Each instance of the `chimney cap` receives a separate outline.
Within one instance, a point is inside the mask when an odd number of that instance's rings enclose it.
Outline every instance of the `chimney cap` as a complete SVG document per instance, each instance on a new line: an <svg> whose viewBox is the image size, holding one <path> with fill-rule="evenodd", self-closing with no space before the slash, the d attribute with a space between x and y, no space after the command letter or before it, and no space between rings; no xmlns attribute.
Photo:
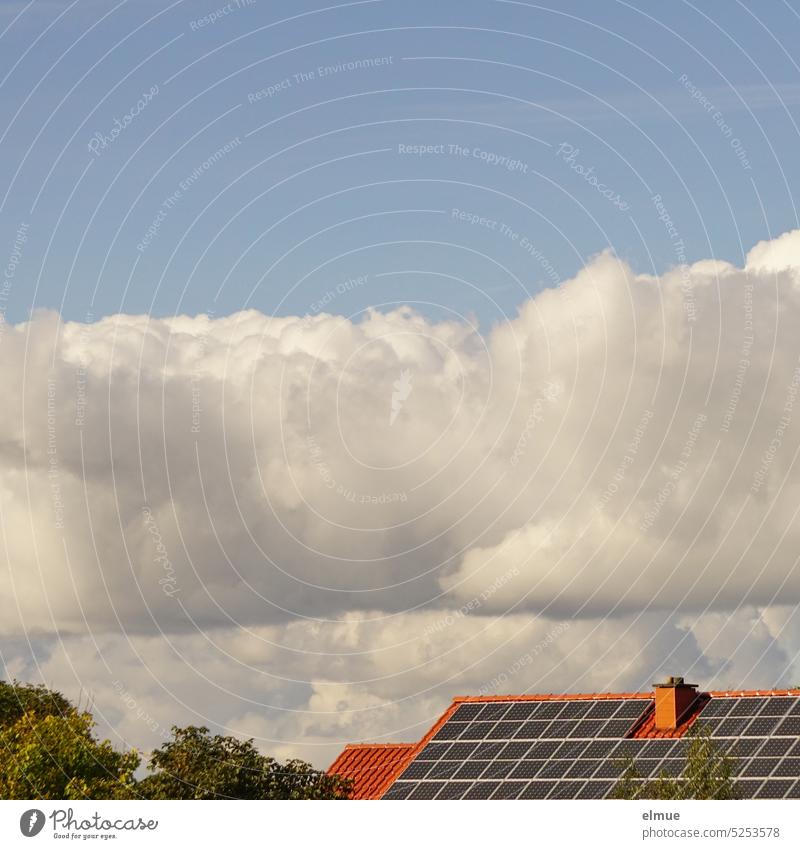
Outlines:
<svg viewBox="0 0 800 849"><path fill-rule="evenodd" d="M697 688L697 684L687 684L682 676L669 676L665 682L657 682L652 685L656 688L675 688L680 687Z"/></svg>

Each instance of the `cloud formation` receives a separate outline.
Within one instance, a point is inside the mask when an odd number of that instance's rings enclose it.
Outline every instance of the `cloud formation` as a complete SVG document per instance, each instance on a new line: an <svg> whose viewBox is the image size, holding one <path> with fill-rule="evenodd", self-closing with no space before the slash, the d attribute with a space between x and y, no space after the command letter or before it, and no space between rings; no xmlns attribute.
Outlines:
<svg viewBox="0 0 800 849"><path fill-rule="evenodd" d="M797 678L798 522L800 387L800 230L753 247L743 268L710 259L657 277L638 274L609 252L593 258L575 278L522 304L517 315L483 333L465 321L434 322L408 308L367 315L357 322L331 315L277 318L250 311L216 319L117 315L86 326L37 312L28 323L4 327L0 342L6 373L0 452L0 517L3 533L0 597L6 671L91 690L109 726L127 740L149 739L181 716L256 735L269 748L313 755L352 738L415 737L455 691L644 687L658 671L689 672L704 683L764 686Z"/></svg>

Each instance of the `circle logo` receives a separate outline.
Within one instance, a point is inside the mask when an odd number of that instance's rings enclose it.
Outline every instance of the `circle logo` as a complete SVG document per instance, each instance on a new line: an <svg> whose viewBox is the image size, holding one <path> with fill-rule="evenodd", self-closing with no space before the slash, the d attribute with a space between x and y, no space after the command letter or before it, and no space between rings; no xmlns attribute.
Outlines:
<svg viewBox="0 0 800 849"><path fill-rule="evenodd" d="M31 837L38 835L44 826L45 822L45 815L40 809L29 809L22 814L20 818L20 828L21 832L24 836Z"/></svg>

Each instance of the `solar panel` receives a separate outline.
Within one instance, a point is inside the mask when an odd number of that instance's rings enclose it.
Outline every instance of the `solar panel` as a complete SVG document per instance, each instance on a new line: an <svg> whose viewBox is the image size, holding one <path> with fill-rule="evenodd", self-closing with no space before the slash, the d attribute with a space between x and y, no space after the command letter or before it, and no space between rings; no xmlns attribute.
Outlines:
<svg viewBox="0 0 800 849"><path fill-rule="evenodd" d="M516 799L528 784L526 782L504 781L500 785L495 791L491 798L494 799Z"/></svg>
<svg viewBox="0 0 800 849"><path fill-rule="evenodd" d="M775 776L800 778L800 758L790 757L783 759L777 767L774 773Z"/></svg>
<svg viewBox="0 0 800 849"><path fill-rule="evenodd" d="M451 748L451 743L440 743L432 742L427 744L417 757L420 760L436 760L441 758L447 750Z"/></svg>
<svg viewBox="0 0 800 849"><path fill-rule="evenodd" d="M491 761L468 761L462 765L454 775L455 778L460 779L477 779L484 771Z"/></svg>
<svg viewBox="0 0 800 849"><path fill-rule="evenodd" d="M737 700L730 713L731 716L746 716L750 717L756 715L762 709L766 702L764 698L759 698L746 697Z"/></svg>
<svg viewBox="0 0 800 849"><path fill-rule="evenodd" d="M730 750L730 755L737 758L744 758L754 756L756 752L760 750L764 742L762 739L752 738L735 740Z"/></svg>
<svg viewBox="0 0 800 849"><path fill-rule="evenodd" d="M417 784L412 782L408 782L396 781L383 797L385 799L395 799L399 800L406 799L412 790L416 788Z"/></svg>
<svg viewBox="0 0 800 849"><path fill-rule="evenodd" d="M457 709L451 718L451 721L469 721L475 719L482 710L485 705L478 703L471 703L467 704L461 704Z"/></svg>
<svg viewBox="0 0 800 849"><path fill-rule="evenodd" d="M608 760L606 761L601 761L600 765L594 774L594 777L601 778L615 778L620 776L623 772L625 768L625 764L623 762L615 760Z"/></svg>
<svg viewBox="0 0 800 849"><path fill-rule="evenodd" d="M617 701L599 701L594 703L592 707L587 714L587 718L594 719L604 718L608 719L617 711L620 706L621 702Z"/></svg>
<svg viewBox="0 0 800 849"><path fill-rule="evenodd" d="M604 798L610 792L614 785L611 781L588 781L578 793L576 798L581 799L595 799Z"/></svg>
<svg viewBox="0 0 800 849"><path fill-rule="evenodd" d="M577 793L583 785L583 782L577 781L560 781L547 797L550 799L574 799Z"/></svg>
<svg viewBox="0 0 800 849"><path fill-rule="evenodd" d="M759 790L763 783L764 779L741 779L736 782L736 786L740 794L744 798L755 798Z"/></svg>
<svg viewBox="0 0 800 849"><path fill-rule="evenodd" d="M591 702L587 701L575 701L571 702L568 702L560 715L560 718L564 719L568 718L573 720L581 718L588 712L591 706Z"/></svg>
<svg viewBox="0 0 800 849"><path fill-rule="evenodd" d="M440 761L435 764L427 775L427 778L434 779L447 779L452 778L460 766L461 764L457 761Z"/></svg>
<svg viewBox="0 0 800 849"><path fill-rule="evenodd" d="M492 741L479 744L470 757L477 760L489 760L495 758L497 755L503 748L505 744L501 742Z"/></svg>
<svg viewBox="0 0 800 849"><path fill-rule="evenodd" d="M765 798L782 799L795 783L791 780L768 780L762 786L756 795L756 798Z"/></svg>
<svg viewBox="0 0 800 849"><path fill-rule="evenodd" d="M722 717L727 715L736 700L727 698L712 698L700 713L701 718Z"/></svg>
<svg viewBox="0 0 800 849"><path fill-rule="evenodd" d="M566 778L588 778L592 776L597 769L601 762L600 760L579 760L572 764L565 775Z"/></svg>
<svg viewBox="0 0 800 849"><path fill-rule="evenodd" d="M526 788L522 792L518 798L527 799L542 799L546 798L555 785L555 782L549 781L534 781L530 782Z"/></svg>
<svg viewBox="0 0 800 849"><path fill-rule="evenodd" d="M510 707L509 703L490 703L485 705L479 716L480 721L488 721L492 720L496 721L501 719Z"/></svg>
<svg viewBox="0 0 800 849"><path fill-rule="evenodd" d="M557 741L547 740L549 741L540 741L533 744L528 752L527 757L533 759L541 758L546 759L551 757L560 746L561 744Z"/></svg>
<svg viewBox="0 0 800 849"><path fill-rule="evenodd" d="M719 726L716 731L716 736L739 736L750 721L746 718L737 717L725 719Z"/></svg>
<svg viewBox="0 0 800 849"><path fill-rule="evenodd" d="M466 799L488 799L499 785L499 782L476 782L466 793L464 797Z"/></svg>
<svg viewBox="0 0 800 849"><path fill-rule="evenodd" d="M472 786L472 782L458 781L452 781L446 783L436 798L438 799L461 799L465 792Z"/></svg>
<svg viewBox="0 0 800 849"><path fill-rule="evenodd" d="M589 743L583 753L583 757L588 759L599 758L603 758L608 756L616 745L614 741L608 740L597 740Z"/></svg>
<svg viewBox="0 0 800 849"><path fill-rule="evenodd" d="M622 703L614 718L623 719L637 719L641 716L645 709L653 703L649 700L639 699L641 700L628 700Z"/></svg>
<svg viewBox="0 0 800 849"><path fill-rule="evenodd" d="M437 741L444 740L453 740L459 736L466 727L464 723L448 722L443 725L437 732L432 739Z"/></svg>
<svg viewBox="0 0 800 849"><path fill-rule="evenodd" d="M492 722L476 721L468 724L459 733L459 739L472 740L480 740L485 738L491 731L496 723ZM445 725L442 730L446 729L449 726ZM439 738L438 733L434 739Z"/></svg>
<svg viewBox="0 0 800 849"><path fill-rule="evenodd" d="M522 761L516 765L510 774L510 778L530 779L536 777L547 762L544 759L539 761Z"/></svg>
<svg viewBox="0 0 800 849"><path fill-rule="evenodd" d="M760 776L765 777L770 776L778 763L778 759L766 758L754 758L747 762L742 770L741 775L745 777L751 777Z"/></svg>
<svg viewBox="0 0 800 849"><path fill-rule="evenodd" d="M527 703L518 703L513 705L505 715L504 718L508 720L517 720L517 721L529 719L536 713L539 704L535 702L529 702Z"/></svg>
<svg viewBox="0 0 800 849"><path fill-rule="evenodd" d="M647 742L642 751L642 756L646 758L660 758L667 757L675 748L675 741L670 739L659 739L657 740L651 740Z"/></svg>
<svg viewBox="0 0 800 849"><path fill-rule="evenodd" d="M573 727L573 722L570 720L554 720L545 730L542 735L542 737L549 738L563 738L568 736Z"/></svg>
<svg viewBox="0 0 800 849"><path fill-rule="evenodd" d="M569 759L575 759L579 757L588 744L584 741L574 741L570 740L561 743L555 751L553 756L560 759L566 758Z"/></svg>
<svg viewBox="0 0 800 849"><path fill-rule="evenodd" d="M794 704L788 712L791 715L800 715L800 698L794 698Z"/></svg>
<svg viewBox="0 0 800 849"><path fill-rule="evenodd" d="M576 723L569 735L570 737L591 738L596 737L598 732L603 726L606 720L581 720Z"/></svg>
<svg viewBox="0 0 800 849"><path fill-rule="evenodd" d="M778 735L790 735L795 736L800 735L800 716L791 716L782 720L777 727L775 733Z"/></svg>
<svg viewBox="0 0 800 849"><path fill-rule="evenodd" d="M647 741L641 740L630 739L624 740L616 745L612 750L612 757L633 757L641 754Z"/></svg>
<svg viewBox="0 0 800 849"><path fill-rule="evenodd" d="M571 763L567 761L550 760L552 761L547 762L538 775L541 778L563 778L570 767Z"/></svg>
<svg viewBox="0 0 800 849"><path fill-rule="evenodd" d="M797 780L793 785L787 793L785 798L800 798L800 780Z"/></svg>
<svg viewBox="0 0 800 849"><path fill-rule="evenodd" d="M797 700L792 697L772 697L767 699L765 704L759 715L778 716L785 716L793 706Z"/></svg>
<svg viewBox="0 0 800 849"><path fill-rule="evenodd" d="M518 722L500 721L491 730L486 737L493 739L508 739L512 738L518 729Z"/></svg>
<svg viewBox="0 0 800 849"><path fill-rule="evenodd" d="M528 739L535 739L541 737L543 732L549 724L549 722L542 722L537 720L533 720L522 723L515 735L515 738Z"/></svg>
<svg viewBox="0 0 800 849"><path fill-rule="evenodd" d="M747 727L742 733L745 736L766 736L771 734L781 720L779 717L757 717L750 722ZM785 722L791 720L784 720Z"/></svg>
<svg viewBox="0 0 800 849"><path fill-rule="evenodd" d="M635 761L635 767L638 774L645 778L653 777L658 775L662 761L656 758L652 759L640 758Z"/></svg>
<svg viewBox="0 0 800 849"><path fill-rule="evenodd" d="M513 741L506 743L497 755L498 758L519 760L523 759L531 747L530 741L521 741L519 742Z"/></svg>
<svg viewBox="0 0 800 849"><path fill-rule="evenodd" d="M561 714L565 707L564 702L549 702L542 704L537 712L537 719L555 719Z"/></svg>
<svg viewBox="0 0 800 849"><path fill-rule="evenodd" d="M498 761L489 762L489 765L481 776L481 779L502 779L507 777L514 767L515 765L513 761Z"/></svg>
<svg viewBox="0 0 800 849"><path fill-rule="evenodd" d="M444 786L444 782L427 781L418 783L411 793L407 797L408 799L429 800L434 798Z"/></svg>
<svg viewBox="0 0 800 849"><path fill-rule="evenodd" d="M773 737L766 740L763 745L759 750L760 755L764 757L780 757L787 754L794 744L794 741L790 738Z"/></svg>
<svg viewBox="0 0 800 849"><path fill-rule="evenodd" d="M631 729L632 723L630 719L613 719L608 721L598 733L597 737L613 737L618 738L624 736Z"/></svg>

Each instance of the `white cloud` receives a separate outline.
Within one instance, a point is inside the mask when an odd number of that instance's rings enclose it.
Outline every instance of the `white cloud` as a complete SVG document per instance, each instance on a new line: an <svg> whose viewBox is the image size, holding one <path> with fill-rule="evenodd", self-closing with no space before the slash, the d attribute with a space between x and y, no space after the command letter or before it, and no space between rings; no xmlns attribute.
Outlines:
<svg viewBox="0 0 800 849"><path fill-rule="evenodd" d="M155 731L122 704L112 682L121 680L159 726L204 718L222 727L259 736L264 747L311 754L363 736L415 738L452 693L475 691L516 665L510 690L646 686L657 672L689 672L701 683L768 685L795 675L799 633L791 614L800 599L797 552L800 353L795 338L800 316L800 230L754 247L743 270L711 259L657 278L637 274L609 252L595 258L572 280L523 304L517 317L482 336L469 324L431 321L406 308L353 323L339 317L274 318L251 311L223 318L115 316L87 326L43 312L0 336L6 378L0 445L0 521L3 533L0 597L7 669L57 681L73 695L82 683L124 739L151 739ZM405 372L411 388L392 420L394 386ZM39 671L23 635L38 641ZM519 657L546 642L528 665ZM546 641L563 621L571 628Z"/></svg>

